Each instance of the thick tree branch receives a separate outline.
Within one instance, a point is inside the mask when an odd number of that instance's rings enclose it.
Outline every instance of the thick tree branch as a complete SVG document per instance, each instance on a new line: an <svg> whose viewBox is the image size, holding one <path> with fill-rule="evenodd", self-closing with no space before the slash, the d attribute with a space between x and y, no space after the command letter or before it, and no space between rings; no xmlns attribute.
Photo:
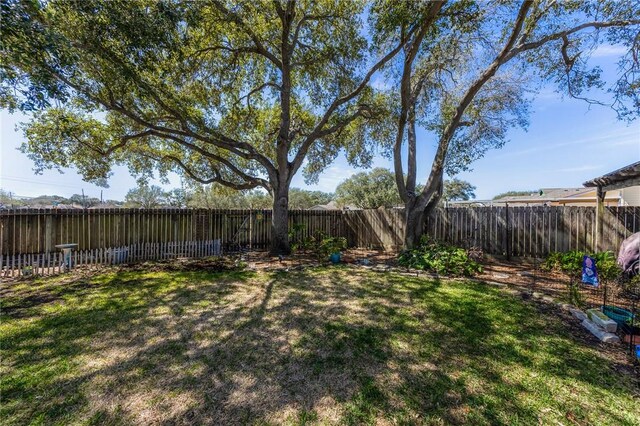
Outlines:
<svg viewBox="0 0 640 426"><path fill-rule="evenodd" d="M254 160L263 166L271 178L275 173L275 168L269 159L265 156L257 152L255 148L250 144L236 141L221 134L215 134L214 138L201 135L189 129L179 129L171 128L153 123L126 108L122 103L118 103L111 95L109 101L105 100L80 86L61 74L49 69L51 75L62 82L97 104L101 105L108 110L117 112L127 117L136 123L155 132L166 137L170 135L192 138L228 151L244 159Z"/></svg>
<svg viewBox="0 0 640 426"><path fill-rule="evenodd" d="M297 24L290 44L291 44L292 48L295 48L296 44L299 44L299 39L300 33L305 23L312 21L318 21L324 19L339 18L339 15L327 14L321 15L305 15L299 20ZM310 47L309 45L305 47Z"/></svg>
<svg viewBox="0 0 640 426"><path fill-rule="evenodd" d="M437 189L443 176L444 168L450 142L461 121L466 110L485 83L491 79L496 73L499 68L507 59L520 35L528 13L534 2L528 0L522 3L515 21L513 28L507 41L499 53L491 63L472 84L462 98L458 105L452 118L445 128L440 138L437 151L432 166L431 172L426 185L420 195L418 204L419 208L425 208L429 200Z"/></svg>
<svg viewBox="0 0 640 426"><path fill-rule="evenodd" d="M562 39L562 38L589 28L597 29L613 27L617 27L633 25L640 25L640 19L630 19L628 20L600 21L595 21L584 23L573 28L547 35L538 40L532 42L519 44L513 48L503 60L505 62L511 59L521 52L537 49L550 42Z"/></svg>
<svg viewBox="0 0 640 426"><path fill-rule="evenodd" d="M187 124L188 120L176 109L169 106L161 98L152 85L143 80L135 70L119 56L99 45L100 51L107 56L109 60L115 62L127 72L138 86L146 91L163 109L171 114L181 123L182 133L183 136L189 136L205 142L212 143L235 154L247 159L254 159L261 163L269 171L273 167L269 159L259 153L252 145L235 140L224 135L209 127L205 130L215 136L214 141L209 137L194 132ZM111 99L113 105L116 105L115 101ZM146 127L152 127L148 124L145 124Z"/></svg>
<svg viewBox="0 0 640 426"><path fill-rule="evenodd" d="M278 185L281 187L286 187L290 181L292 175L289 171L289 166L288 157L291 144L289 137L291 130L291 102L292 90L291 61L292 48L289 43L294 6L293 0L288 0L286 11L282 9L278 0L274 0L277 12L282 25L280 44L281 60L280 122L276 144L277 172Z"/></svg>
<svg viewBox="0 0 640 426"><path fill-rule="evenodd" d="M402 49L408 38L414 32L413 28L406 37L400 40L397 46L395 47L371 67L356 88L347 94L334 100L325 112L320 120L316 125L313 130L304 140L295 156L291 166L292 170L298 170L307 154L310 147L319 137L318 135L322 132L324 127L328 122L335 111L341 106L357 97L367 86L372 76L396 55Z"/></svg>
<svg viewBox="0 0 640 426"><path fill-rule="evenodd" d="M233 182L223 179L220 173L214 169L210 169L214 174L214 176L210 178L202 178L198 176L186 165L178 158L173 156L163 156L162 159L170 160L175 163L192 179L200 183L205 184L218 183L236 190L249 190L261 186L268 190L271 187L264 186L265 182L260 179L246 181L243 183Z"/></svg>
<svg viewBox="0 0 640 426"><path fill-rule="evenodd" d="M154 136L175 141L177 143L188 150L197 152L207 159L215 161L225 166L234 174L244 181L255 186L252 187L261 186L268 190L272 187L270 185L266 180L247 174L241 170L230 161L220 156L205 150L202 148L177 137L152 130L147 136ZM189 175L191 177L195 176L192 171ZM147 152L145 155L150 156ZM186 167L184 171L188 171ZM212 171L216 172L213 168Z"/></svg>
<svg viewBox="0 0 640 426"><path fill-rule="evenodd" d="M254 89L253 89L245 95L239 98L239 102L245 99L247 100L247 105L249 108L249 105L250 97L254 94L259 92L268 87L272 87L279 91L283 90L282 89L281 86L273 82L267 82L262 84Z"/></svg>

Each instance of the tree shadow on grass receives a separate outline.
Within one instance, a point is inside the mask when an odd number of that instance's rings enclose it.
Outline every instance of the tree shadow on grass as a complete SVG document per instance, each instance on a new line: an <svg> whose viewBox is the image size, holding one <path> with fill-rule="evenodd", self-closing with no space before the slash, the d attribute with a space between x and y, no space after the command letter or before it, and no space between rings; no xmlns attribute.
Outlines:
<svg viewBox="0 0 640 426"><path fill-rule="evenodd" d="M539 412L526 399L540 390L508 376L511 369L532 368L561 379L571 378L595 388L603 384L579 367L585 362L608 362L550 328L548 322L534 317L535 310L490 288L475 284L442 285L441 281L336 268L259 277L185 273L135 279L135 274L110 277L100 288L104 296L91 303L92 293L83 294L86 302L35 320L26 328L13 333L4 346L12 355L10 361L16 372L30 372L30 378L15 373L3 385L4 408L17 423L39 416L46 423L75 421L82 416L97 423L220 424L329 422L353 424L372 423L381 418L402 423L466 423L480 424L537 423ZM612 410L607 418L625 421ZM535 357L541 351L549 356Z"/></svg>

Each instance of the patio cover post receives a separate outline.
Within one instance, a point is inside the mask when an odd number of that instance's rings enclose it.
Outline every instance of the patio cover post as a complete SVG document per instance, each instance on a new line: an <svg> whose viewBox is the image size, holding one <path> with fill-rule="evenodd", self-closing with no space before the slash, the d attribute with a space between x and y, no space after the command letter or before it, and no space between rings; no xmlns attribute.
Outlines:
<svg viewBox="0 0 640 426"><path fill-rule="evenodd" d="M603 190L602 186L598 186L596 192L597 205L596 208L596 222L595 251L602 251L603 246L603 226L605 210L604 203L606 193L607 192Z"/></svg>

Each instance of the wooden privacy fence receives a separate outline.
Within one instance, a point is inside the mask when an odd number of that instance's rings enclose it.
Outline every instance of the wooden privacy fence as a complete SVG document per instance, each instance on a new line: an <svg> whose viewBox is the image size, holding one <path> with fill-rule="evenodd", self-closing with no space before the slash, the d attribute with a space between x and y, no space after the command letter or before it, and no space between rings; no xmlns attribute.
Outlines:
<svg viewBox="0 0 640 426"><path fill-rule="evenodd" d="M425 231L437 239L461 246L474 246L482 248L484 252L497 255L543 257L554 251L561 252L572 250L595 251L596 214L595 207L539 206L541 207L482 207L438 209L427 221ZM640 231L640 207L608 207L605 212L603 232L603 248L617 253L622 241L632 233Z"/></svg>
<svg viewBox="0 0 640 426"><path fill-rule="evenodd" d="M67 243L78 243L78 250L85 250L126 246L137 244L196 241L220 240L224 249L233 250L239 247L254 249L267 248L271 241L271 210L156 209L122 209L57 210L53 209L19 210L0 210L0 238L2 245L0 253L9 255L56 252L55 245ZM303 224L300 235L304 237L322 232L328 235L344 235L342 211L335 210L331 211L291 210L289 224Z"/></svg>
<svg viewBox="0 0 640 426"><path fill-rule="evenodd" d="M0 210L0 275L59 273L65 269L65 261L55 245L73 243L78 245L69 263L75 266L125 263L148 260L161 260L179 257L198 257L218 255L224 251L235 251L267 248L271 241L271 224L272 212L268 210L153 209L90 209L86 210L26 209ZM324 211L292 210L289 217L290 225L298 224L296 237L303 238L321 233L332 236L345 235L343 211Z"/></svg>
<svg viewBox="0 0 640 426"><path fill-rule="evenodd" d="M481 247L485 253L512 256L545 257L549 252L574 250L595 251L595 207L584 207L543 206L537 207L458 207L437 209L431 217L427 218L424 232L438 240L465 247ZM382 247L396 250L402 247L405 224L404 209L378 209L345 212L345 221L350 245L361 247ZM611 207L606 210L604 220L604 249L617 252L622 241L631 234L640 231L640 207Z"/></svg>
<svg viewBox="0 0 640 426"><path fill-rule="evenodd" d="M115 253L127 252L126 261L160 259L182 256L194 257L215 254L214 243L223 251L267 248L271 241L271 210L151 209L19 210L0 210L0 269L13 269L16 264L33 265L32 258L41 265L58 263L56 244L78 243L77 263L114 263ZM543 257L550 252L576 249L593 251L595 242L595 207L457 207L436 210L425 222L425 232L437 239L463 246L478 246L488 254ZM402 246L405 222L403 209L378 209L338 211L295 210L290 212L289 224L297 224L297 238L316 235L320 232L326 235L346 237L350 246L396 250ZM623 239L632 233L640 231L640 207L615 207L607 209L604 221L604 241L606 249L617 251Z"/></svg>

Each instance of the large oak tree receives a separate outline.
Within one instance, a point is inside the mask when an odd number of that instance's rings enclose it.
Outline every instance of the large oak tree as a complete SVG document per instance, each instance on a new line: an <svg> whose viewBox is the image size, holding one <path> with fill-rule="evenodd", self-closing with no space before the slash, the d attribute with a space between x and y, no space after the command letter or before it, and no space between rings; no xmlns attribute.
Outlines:
<svg viewBox="0 0 640 426"><path fill-rule="evenodd" d="M591 103L606 104L615 109L621 119L631 120L640 113L640 2L636 1L483 1L396 2L384 0L376 3L377 39L380 47L389 35L392 41L420 23L431 22L410 34L401 54L388 66L396 97L396 134L393 152L396 184L405 206L406 221L405 248L411 248L417 243L423 231L424 219L437 205L442 196L444 174L454 175L485 154L488 149L501 147L505 143L509 127L527 127L529 94L545 82L555 84L560 91ZM608 97L598 97L593 92L604 87L599 68L590 66L589 57L603 43L623 46L627 52L619 59L617 80L608 88ZM421 126L435 136L437 148L426 184L420 189L416 183L418 156L416 126Z"/></svg>
<svg viewBox="0 0 640 426"><path fill-rule="evenodd" d="M300 169L311 182L343 149L351 162L357 165L367 164L372 155L367 143L381 132L374 127L383 104L370 85L371 77L402 48L403 43L421 23L411 24L376 56L371 53L364 20L366 3L347 0L294 0L286 1L246 0L109 0L2 0L0 99L2 107L32 113L34 118L24 127L27 141L23 148L40 168L75 166L87 180L104 184L115 164L123 164L142 178L158 171L162 177L172 171L202 184L216 183L239 190L264 187L273 197L273 252L288 253L288 194L292 178Z"/></svg>

